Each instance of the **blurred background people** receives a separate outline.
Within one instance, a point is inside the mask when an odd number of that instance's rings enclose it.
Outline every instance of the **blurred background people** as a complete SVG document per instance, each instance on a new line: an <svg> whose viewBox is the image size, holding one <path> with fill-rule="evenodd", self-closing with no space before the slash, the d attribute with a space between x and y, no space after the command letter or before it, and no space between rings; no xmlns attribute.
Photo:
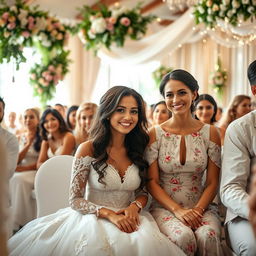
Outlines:
<svg viewBox="0 0 256 256"><path fill-rule="evenodd" d="M26 130L18 136L19 142L19 151L18 164L15 172L13 176L10 181L11 204L12 208L13 218L13 230L16 231L20 229L24 225L36 217L36 201L32 197L32 191L34 188L34 182L36 171L36 166L38 158L41 145L41 138L39 128L39 122L40 118L38 110L33 108L30 108L24 111L24 126Z"/></svg>
<svg viewBox="0 0 256 256"><path fill-rule="evenodd" d="M64 120L65 120L66 116L66 113L65 108L62 104L58 103L56 103L53 107L53 109L56 109L61 115Z"/></svg>
<svg viewBox="0 0 256 256"><path fill-rule="evenodd" d="M223 146L225 134L226 130L230 123L239 118L243 116L251 111L251 99L249 96L245 95L238 95L234 97L232 101L229 105L222 117L220 121L218 126L220 127L221 137L222 144Z"/></svg>
<svg viewBox="0 0 256 256"><path fill-rule="evenodd" d="M204 123L209 124L214 124L216 121L217 108L217 104L213 97L211 95L207 94L201 94L197 100L195 102L195 118L199 120Z"/></svg>
<svg viewBox="0 0 256 256"><path fill-rule="evenodd" d="M16 124L16 113L14 112L10 112L8 116L8 121L7 130L12 133L15 134L16 134L17 130L18 130L18 126Z"/></svg>
<svg viewBox="0 0 256 256"><path fill-rule="evenodd" d="M97 110L97 105L94 103L86 102L81 104L77 111L76 118L76 126L75 131L76 147L78 147L81 143L86 141L88 138L88 132L91 126Z"/></svg>
<svg viewBox="0 0 256 256"><path fill-rule="evenodd" d="M166 105L165 101L159 101L159 102L155 104L153 108L152 121L152 126L161 124L166 121L170 118L172 114L171 113L168 109Z"/></svg>
<svg viewBox="0 0 256 256"><path fill-rule="evenodd" d="M68 108L67 113L66 122L69 129L73 132L75 130L76 122L76 114L78 107L77 105L72 105L72 106Z"/></svg>

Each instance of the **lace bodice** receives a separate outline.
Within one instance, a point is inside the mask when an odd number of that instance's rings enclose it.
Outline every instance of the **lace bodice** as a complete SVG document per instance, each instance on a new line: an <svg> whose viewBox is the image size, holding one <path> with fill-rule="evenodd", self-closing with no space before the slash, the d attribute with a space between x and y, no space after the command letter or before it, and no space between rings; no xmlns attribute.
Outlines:
<svg viewBox="0 0 256 256"><path fill-rule="evenodd" d="M38 153L34 148L34 140L33 142L29 148L29 149L26 154L24 159L23 159L19 165L24 166L36 163L39 155L39 151ZM25 135L23 135L25 134L21 135L19 143L19 151L21 151L25 146L27 142L27 139Z"/></svg>
<svg viewBox="0 0 256 256"><path fill-rule="evenodd" d="M80 158L75 158L72 169L73 169L72 174L70 190L70 204L72 208L84 214L91 213L95 213L102 207L120 209L128 206L134 198L135 191L136 191L136 196L144 192L138 189L140 184L139 169L133 164L128 167L122 180L117 170L112 165L108 164L105 176L103 180L105 184L100 183L98 180L98 173L93 168L91 164L92 160L95 160L91 157L88 156Z"/></svg>
<svg viewBox="0 0 256 256"><path fill-rule="evenodd" d="M60 154L62 150L63 146L61 144L61 146L57 148L55 152L53 153L50 147L49 147L47 151L47 155L49 158L60 155Z"/></svg>
<svg viewBox="0 0 256 256"><path fill-rule="evenodd" d="M192 207L199 199L203 191L204 187L202 180L203 175L207 168L208 162L208 157L218 166L220 166L220 147L210 140L210 125L204 125L199 132L196 132L185 136L186 154L186 161L184 165L180 163L180 151L181 135L171 134L163 130L160 126L156 126L156 141L151 144L146 151L146 158L150 165L156 160L158 161L160 186L177 202L181 205L188 207Z"/></svg>

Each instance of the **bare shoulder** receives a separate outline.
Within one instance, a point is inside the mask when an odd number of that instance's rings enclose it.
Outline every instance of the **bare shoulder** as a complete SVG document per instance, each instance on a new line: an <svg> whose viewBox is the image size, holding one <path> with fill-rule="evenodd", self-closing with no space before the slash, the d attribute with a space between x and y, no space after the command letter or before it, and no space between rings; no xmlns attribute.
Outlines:
<svg viewBox="0 0 256 256"><path fill-rule="evenodd" d="M148 132L150 140L149 141L149 145L150 145L154 142L156 141L156 131L154 126L149 129L149 134Z"/></svg>
<svg viewBox="0 0 256 256"><path fill-rule="evenodd" d="M210 125L210 140L220 146L221 144L220 133L218 129L218 128L213 125Z"/></svg>
<svg viewBox="0 0 256 256"><path fill-rule="evenodd" d="M88 156L93 157L93 148L92 141L88 141L81 143L78 148L76 152L75 157L80 158L78 157L83 157Z"/></svg>

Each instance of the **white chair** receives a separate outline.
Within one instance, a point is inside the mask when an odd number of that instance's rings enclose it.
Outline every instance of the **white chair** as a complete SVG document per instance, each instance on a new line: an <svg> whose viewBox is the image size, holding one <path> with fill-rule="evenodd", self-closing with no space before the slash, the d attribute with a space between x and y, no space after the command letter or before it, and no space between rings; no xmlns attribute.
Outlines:
<svg viewBox="0 0 256 256"><path fill-rule="evenodd" d="M36 174L35 179L35 194L37 205L37 217L41 217L53 213L62 208L69 207L68 197L69 199L69 190L71 174L72 168L73 156L67 155L62 155L60 156L56 156L49 159L41 165Z"/></svg>

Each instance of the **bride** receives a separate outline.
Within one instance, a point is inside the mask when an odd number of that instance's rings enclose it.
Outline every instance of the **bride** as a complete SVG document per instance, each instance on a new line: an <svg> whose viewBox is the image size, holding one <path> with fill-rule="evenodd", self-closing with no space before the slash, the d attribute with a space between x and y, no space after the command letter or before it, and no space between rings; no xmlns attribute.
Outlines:
<svg viewBox="0 0 256 256"><path fill-rule="evenodd" d="M148 167L147 163L142 157L149 138L146 132L146 120L143 99L135 90L122 86L115 86L108 90L101 99L98 112L90 134L90 140L81 144L77 151L73 165L73 171L70 189L70 203L71 207L62 209L55 213L35 220L31 222L9 240L9 247L10 255L37 255L69 255L88 255L92 256L105 255L139 256L150 255L185 255L181 250L160 232L152 217L149 213L142 210L147 202L147 194L143 189L145 182L145 173Z"/></svg>

